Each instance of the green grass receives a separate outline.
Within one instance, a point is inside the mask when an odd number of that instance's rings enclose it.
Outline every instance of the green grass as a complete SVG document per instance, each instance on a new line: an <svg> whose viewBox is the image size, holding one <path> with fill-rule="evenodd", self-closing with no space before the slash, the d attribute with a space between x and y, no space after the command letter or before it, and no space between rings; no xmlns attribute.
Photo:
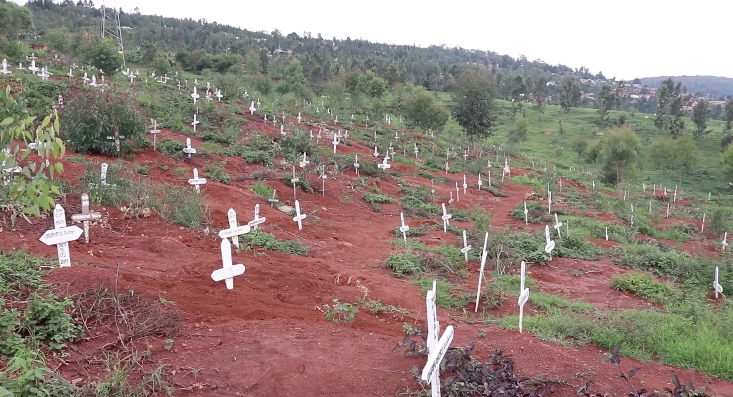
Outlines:
<svg viewBox="0 0 733 397"><path fill-rule="evenodd" d="M369 193L365 193L362 197L363 200L371 205L374 210L378 212L381 209L380 204L385 204L390 203L394 201L391 196L383 194Z"/></svg>
<svg viewBox="0 0 733 397"><path fill-rule="evenodd" d="M249 233L240 236L240 249L251 249L254 247L259 247L268 250L282 252L294 255L303 256L308 256L310 249L308 246L303 245L300 241L294 240L281 240L276 238L274 234L269 233L258 230L254 230Z"/></svg>
<svg viewBox="0 0 733 397"><path fill-rule="evenodd" d="M438 306L448 309L457 309L465 306L474 298L471 293L459 294L450 283L444 280L437 279L436 286L437 295L436 296L436 302ZM416 285L420 286L423 299L426 295L428 290L432 289L434 278L425 278L414 281Z"/></svg>
<svg viewBox="0 0 733 397"><path fill-rule="evenodd" d="M729 304L717 311L719 316L717 321L706 320L700 321L683 315L646 310L598 311L588 314L574 312L570 310L553 310L539 316L524 316L524 329L532 332L540 339L565 345L594 343L609 350L619 343L622 347L621 353L626 356L648 361L658 359L665 364L698 370L707 374L729 380L733 380L733 361L729 359L733 354L733 339L728 328L733 320L733 310ZM507 316L502 319L500 325L504 328L518 328L518 316Z"/></svg>
<svg viewBox="0 0 733 397"><path fill-rule="evenodd" d="M675 288L669 284L657 282L651 275L639 272L634 272L624 275L614 275L611 280L611 287L617 290L630 292L643 298L659 303L664 303L668 302L676 296Z"/></svg>

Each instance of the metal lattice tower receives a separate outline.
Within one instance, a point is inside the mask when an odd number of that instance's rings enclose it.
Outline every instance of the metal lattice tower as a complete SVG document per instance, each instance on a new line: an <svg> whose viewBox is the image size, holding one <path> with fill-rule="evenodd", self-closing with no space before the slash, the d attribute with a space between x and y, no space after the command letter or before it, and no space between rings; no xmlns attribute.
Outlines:
<svg viewBox="0 0 733 397"><path fill-rule="evenodd" d="M117 45L119 51L122 56L123 66L125 66L125 57L122 36L122 31L120 21L119 9L117 7L116 0L114 0L112 5L111 12L107 8L107 2L103 1L101 8L102 13L101 26L101 33L102 37L109 37L113 39Z"/></svg>

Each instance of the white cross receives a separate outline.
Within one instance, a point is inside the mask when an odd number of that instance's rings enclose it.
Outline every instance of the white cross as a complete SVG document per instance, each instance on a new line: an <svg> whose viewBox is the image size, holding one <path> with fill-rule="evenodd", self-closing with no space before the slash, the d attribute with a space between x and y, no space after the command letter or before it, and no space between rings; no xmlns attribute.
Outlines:
<svg viewBox="0 0 733 397"><path fill-rule="evenodd" d="M552 199L552 195L551 191L548 190L548 214L551 214Z"/></svg>
<svg viewBox="0 0 733 397"><path fill-rule="evenodd" d="M380 168L386 171L387 169L391 168L391 166L388 162L389 158L389 154L385 154L385 156L382 163L380 164L378 164L378 168Z"/></svg>
<svg viewBox="0 0 733 397"><path fill-rule="evenodd" d="M472 248L472 246L467 243L467 235L466 230L463 230L463 242L464 246L461 250L461 251L464 255L465 261L468 262L468 253Z"/></svg>
<svg viewBox="0 0 733 397"><path fill-rule="evenodd" d="M526 201L524 203L524 212L523 210L525 221L525 225L529 224L528 223L528 211Z"/></svg>
<svg viewBox="0 0 733 397"><path fill-rule="evenodd" d="M459 202L460 202L459 191L459 187L457 182L455 182L456 194L456 201Z"/></svg>
<svg viewBox="0 0 733 397"><path fill-rule="evenodd" d="M467 187L468 187L466 179L466 175L464 173L463 180L463 187L464 195L466 195Z"/></svg>
<svg viewBox="0 0 733 397"><path fill-rule="evenodd" d="M83 193L81 197L82 209L82 213L72 215L72 221L79 221L83 222L83 228L84 232L85 240L88 245L89 241L89 221L101 219L102 215L98 212L90 212L89 206L90 206L88 193Z"/></svg>
<svg viewBox="0 0 733 397"><path fill-rule="evenodd" d="M239 226L237 220L236 212L231 208L227 212L229 227L229 229L224 229L219 232L219 236L222 238L231 238L233 245L237 248L239 248L239 241L238 236L242 234L250 233L250 226L248 225Z"/></svg>
<svg viewBox="0 0 733 397"><path fill-rule="evenodd" d="M193 127L194 132L196 132L196 126L200 123L197 119L197 113L194 113L193 120L191 123L191 124Z"/></svg>
<svg viewBox="0 0 733 397"><path fill-rule="evenodd" d="M445 170L446 174L447 174L450 168L449 169L449 165L448 160L446 160L445 164L445 168L444 166Z"/></svg>
<svg viewBox="0 0 733 397"><path fill-rule="evenodd" d="M432 310L436 317L433 321L428 321L429 326L428 345L429 356L421 374L421 380L430 383L433 397L441 397L439 374L440 376L440 364L448 349L453 339L454 334L454 330L453 326L448 326L442 336L437 341L438 329L437 315L435 309ZM432 302L426 298L427 306L435 306L435 290L427 292L432 298ZM434 328L432 335L430 332L431 323ZM431 309L427 310L430 314Z"/></svg>
<svg viewBox="0 0 733 397"><path fill-rule="evenodd" d="M301 123L302 117L301 119L301 114L299 111L297 118L298 123Z"/></svg>
<svg viewBox="0 0 733 397"><path fill-rule="evenodd" d="M374 157L379 157L379 155L380 155L378 151L377 146L375 146L373 154Z"/></svg>
<svg viewBox="0 0 733 397"><path fill-rule="evenodd" d="M520 333L522 333L523 319L523 308L529 298L529 289L525 287L525 281L526 265L524 261L521 262L520 285L520 295L518 299L518 304L520 308L519 319L519 327Z"/></svg>
<svg viewBox="0 0 733 397"><path fill-rule="evenodd" d="M399 229L399 231L403 234L403 238L405 242L406 240L406 234L409 229L410 229L408 225L406 225L404 218L404 214L401 212L400 211L401 225Z"/></svg>
<svg viewBox="0 0 733 397"><path fill-rule="evenodd" d="M149 132L153 135L154 139L154 151L157 151L157 133L158 135L161 131L158 129L157 128L157 122L155 119L151 119L151 121L153 125L153 127Z"/></svg>
<svg viewBox="0 0 733 397"><path fill-rule="evenodd" d="M608 227L606 225L605 230L605 240L608 241L609 241Z"/></svg>
<svg viewBox="0 0 733 397"><path fill-rule="evenodd" d="M293 185L294 200L296 197L296 185L299 181L299 178L296 177L295 170L295 166L293 166L293 177L291 178L291 182Z"/></svg>
<svg viewBox="0 0 733 397"><path fill-rule="evenodd" d="M254 105L254 101L251 101L251 104L249 108L251 116L252 114L253 116L253 113L257 110Z"/></svg>
<svg viewBox="0 0 733 397"><path fill-rule="evenodd" d="M254 219L247 224L254 230L257 230L258 226L266 221L266 217L260 217L259 215L260 209L259 204L255 204L254 215Z"/></svg>
<svg viewBox="0 0 733 397"><path fill-rule="evenodd" d="M49 230L44 233L39 240L47 245L56 245L59 262L59 267L67 267L71 266L69 247L68 242L76 240L81 236L83 230L76 225L66 226L65 210L57 203L54 210L54 229Z"/></svg>
<svg viewBox="0 0 733 397"><path fill-rule="evenodd" d="M725 251L728 245L727 240L727 236L728 232L725 232L721 243L722 247L722 251Z"/></svg>
<svg viewBox="0 0 733 397"><path fill-rule="evenodd" d="M115 128L115 135L113 136L108 136L107 138L108 140L112 140L115 142L116 150L119 154L120 150L120 139L124 139L126 137L122 135L119 135L119 128Z"/></svg>
<svg viewBox="0 0 733 397"><path fill-rule="evenodd" d="M296 211L296 215L297 216L293 217L293 221L298 223L298 226L299 230L302 230L302 221L307 218L307 214L303 213L301 214L299 202L298 200L295 200Z"/></svg>
<svg viewBox="0 0 733 397"><path fill-rule="evenodd" d="M442 203L442 206L443 214L441 218L443 220L444 228L444 232L447 233L447 228L450 224L449 222L452 217L452 214L448 214L446 208L445 203Z"/></svg>
<svg viewBox="0 0 733 397"><path fill-rule="evenodd" d="M483 183L481 178L481 174L479 172L478 176L478 180L477 184L478 186L478 188L480 191Z"/></svg>
<svg viewBox="0 0 733 397"><path fill-rule="evenodd" d="M197 153L197 150L196 149L191 147L191 140L192 139L188 138L186 140L186 146L183 150L184 153L188 155L188 158L191 158L191 154L193 154Z"/></svg>
<svg viewBox="0 0 733 397"><path fill-rule="evenodd" d="M299 163L299 165L302 169L303 168L310 163L309 162L306 157L307 156L305 152L304 151L302 159Z"/></svg>
<svg viewBox="0 0 733 397"><path fill-rule="evenodd" d="M98 185L94 183L90 183L89 186L91 188L116 188L116 184L108 184L106 180L107 173L108 169L108 164L106 163L102 163L101 165L100 180L100 184Z"/></svg>
<svg viewBox="0 0 733 397"><path fill-rule="evenodd" d="M228 239L223 239L220 245L223 267L212 272L211 277L216 282L223 280L225 280L226 288L230 290L234 288L233 277L244 274L245 270L245 266L241 264L232 265L231 244Z"/></svg>
<svg viewBox="0 0 733 397"><path fill-rule="evenodd" d="M195 85L193 88L193 92L190 96L193 98L193 102L195 105L197 100L200 96L197 92L197 88Z"/></svg>
<svg viewBox="0 0 733 397"><path fill-rule="evenodd" d="M188 183L194 186L195 188L196 193L200 193L200 185L206 184L208 179L204 178L199 178L199 176L197 168L193 168L193 178L188 180Z"/></svg>
<svg viewBox="0 0 733 397"><path fill-rule="evenodd" d="M481 258L480 274L479 277L477 292L475 307L475 312L477 312L478 307L480 300L481 286L484 276L484 272L485 266L487 259L488 253L487 249L488 239L489 236L487 231L485 237Z"/></svg>
<svg viewBox="0 0 733 397"><path fill-rule="evenodd" d="M332 141L333 147L333 153L336 154L337 146L339 145L339 141L338 136L334 134L333 139L333 143Z"/></svg>
<svg viewBox="0 0 733 397"><path fill-rule="evenodd" d="M706 215L704 212L701 224L701 234L704 233L705 219Z"/></svg>
<svg viewBox="0 0 733 397"><path fill-rule="evenodd" d="M718 299L718 294L723 292L723 288L719 283L719 269L717 265L715 268L715 276L714 280L713 285L715 296L716 299Z"/></svg>
<svg viewBox="0 0 733 397"><path fill-rule="evenodd" d="M217 98L220 103L223 96L220 90L221 89L217 89L215 95Z"/></svg>
<svg viewBox="0 0 733 397"><path fill-rule="evenodd" d="M274 204L278 203L279 201L276 197L276 191L277 190L273 189L273 193L271 198L267 199L268 202L270 202L272 207L274 207Z"/></svg>
<svg viewBox="0 0 733 397"><path fill-rule="evenodd" d="M546 235L546 241L545 252L549 254L550 254L550 261L552 258L552 251L553 251L555 247L555 243L551 238L549 229L549 225L546 225L545 233Z"/></svg>
<svg viewBox="0 0 733 397"><path fill-rule="evenodd" d="M418 155L419 151L418 147L416 143L414 143L414 148L415 158L418 158Z"/></svg>
<svg viewBox="0 0 733 397"><path fill-rule="evenodd" d="M356 173L357 177L359 174L359 165L360 167L358 160L358 155L359 154L355 153L355 159L354 166Z"/></svg>
<svg viewBox="0 0 733 397"><path fill-rule="evenodd" d="M11 74L12 72L7 69L7 60L5 59L3 59L2 64L2 69L0 69L0 73L5 74Z"/></svg>
<svg viewBox="0 0 733 397"><path fill-rule="evenodd" d="M553 227L554 228L556 229L559 238L561 237L560 230L561 230L562 222L559 222L557 213L554 214L555 219L555 223Z"/></svg>

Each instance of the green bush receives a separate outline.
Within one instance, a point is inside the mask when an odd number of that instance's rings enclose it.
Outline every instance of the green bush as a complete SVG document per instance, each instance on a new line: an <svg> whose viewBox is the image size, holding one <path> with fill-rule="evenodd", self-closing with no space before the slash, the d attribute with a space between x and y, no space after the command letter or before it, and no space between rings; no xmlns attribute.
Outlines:
<svg viewBox="0 0 733 397"><path fill-rule="evenodd" d="M143 145L147 125L143 114L136 108L135 103L129 96L115 91L106 91L87 90L72 92L65 100L65 105L59 116L64 120L63 136L67 141L68 146L74 151L82 154L93 153L122 156ZM121 137L120 151L117 152L115 142L107 137L114 136L118 132Z"/></svg>
<svg viewBox="0 0 733 397"><path fill-rule="evenodd" d="M670 285L658 282L649 274L637 272L633 272L625 275L614 275L611 280L611 284L612 288L622 291L627 291L646 299L659 303L663 303L667 302L675 296L675 289Z"/></svg>
<svg viewBox="0 0 733 397"><path fill-rule="evenodd" d="M402 276L419 272L423 270L422 259L420 255L405 253L398 254L391 254L386 261L386 267L392 269L397 276Z"/></svg>
<svg viewBox="0 0 733 397"><path fill-rule="evenodd" d="M164 139L157 143L157 150L162 154L171 158L176 159L182 159L184 154L183 150L186 146L186 144L177 140L172 139L168 138L164 138Z"/></svg>
<svg viewBox="0 0 733 397"><path fill-rule="evenodd" d="M224 169L228 160L223 160L223 161L210 164L204 166L204 169L206 178L226 184L230 184L231 179Z"/></svg>

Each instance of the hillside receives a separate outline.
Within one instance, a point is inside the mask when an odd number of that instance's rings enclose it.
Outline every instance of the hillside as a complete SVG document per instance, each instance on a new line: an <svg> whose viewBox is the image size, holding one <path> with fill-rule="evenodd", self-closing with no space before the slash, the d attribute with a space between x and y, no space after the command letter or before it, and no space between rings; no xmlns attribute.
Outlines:
<svg viewBox="0 0 733 397"><path fill-rule="evenodd" d="M664 80L671 78L676 82L681 82L684 90L686 87L686 92L693 94L698 93L707 94L716 97L733 97L733 78L714 76L661 76L657 77L641 78L642 84L654 87L660 87Z"/></svg>

